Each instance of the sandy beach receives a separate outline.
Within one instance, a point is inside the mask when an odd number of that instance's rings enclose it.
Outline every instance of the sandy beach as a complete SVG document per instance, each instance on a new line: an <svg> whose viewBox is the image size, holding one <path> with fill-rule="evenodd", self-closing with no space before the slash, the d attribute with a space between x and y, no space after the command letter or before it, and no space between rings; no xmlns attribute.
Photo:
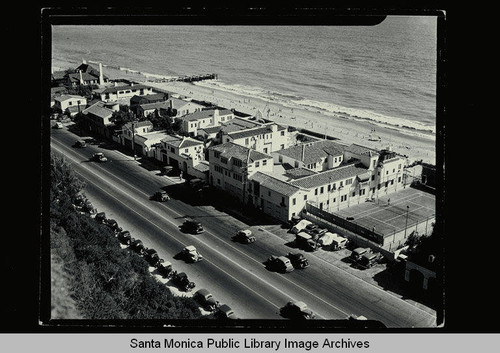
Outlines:
<svg viewBox="0 0 500 353"><path fill-rule="evenodd" d="M399 129L374 124L366 120L325 113L314 108L291 108L277 100L269 102L254 97L219 89L206 80L201 83L167 82L154 82L154 77L146 77L136 72L131 72L104 67L105 74L111 79L124 78L160 89L176 93L180 95L199 100L208 101L223 107L254 115L260 112L264 118L272 120L280 124L299 128L303 128L340 139L342 143L349 144L353 143L377 149L382 149L391 147L393 151L408 157L409 163L421 160L427 163L436 164L436 138L434 134L409 129L406 131ZM79 66L73 64L58 62L53 64L53 70L59 70ZM370 141L371 130L375 128L375 135L380 137L380 141Z"/></svg>

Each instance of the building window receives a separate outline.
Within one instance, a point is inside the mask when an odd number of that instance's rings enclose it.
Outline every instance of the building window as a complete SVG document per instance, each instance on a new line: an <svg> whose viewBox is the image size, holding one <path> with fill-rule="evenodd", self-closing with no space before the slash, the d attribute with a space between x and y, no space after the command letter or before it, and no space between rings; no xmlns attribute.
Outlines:
<svg viewBox="0 0 500 353"><path fill-rule="evenodd" d="M249 139L247 138L245 138L245 145L248 145L249 141Z"/></svg>
<svg viewBox="0 0 500 353"><path fill-rule="evenodd" d="M322 187L324 186L320 187L320 194L323 194L324 192L324 187Z"/></svg>
<svg viewBox="0 0 500 353"><path fill-rule="evenodd" d="M307 201L307 194L305 194L304 197L304 201Z"/></svg>
<svg viewBox="0 0 500 353"><path fill-rule="evenodd" d="M260 162L258 161L255 162L255 167L259 167L260 166Z"/></svg>
<svg viewBox="0 0 500 353"><path fill-rule="evenodd" d="M375 175L372 175L371 178L372 182L375 178Z"/></svg>
<svg viewBox="0 0 500 353"><path fill-rule="evenodd" d="M398 177L398 183L401 182L401 177Z"/></svg>
<svg viewBox="0 0 500 353"><path fill-rule="evenodd" d="M318 195L318 189L316 187L315 191L315 195Z"/></svg>
<svg viewBox="0 0 500 353"><path fill-rule="evenodd" d="M262 163L263 166L267 165L267 160L263 160Z"/></svg>
<svg viewBox="0 0 500 353"><path fill-rule="evenodd" d="M342 195L340 201L343 202L347 200L347 195Z"/></svg>
<svg viewBox="0 0 500 353"><path fill-rule="evenodd" d="M214 156L215 158L219 158L220 156L220 151L214 151Z"/></svg>
<svg viewBox="0 0 500 353"><path fill-rule="evenodd" d="M284 149L285 147L284 143L283 145L282 143L280 146L280 149Z"/></svg>
<svg viewBox="0 0 500 353"><path fill-rule="evenodd" d="M238 159L233 159L233 165L239 167L243 166L242 165L242 161Z"/></svg>
<svg viewBox="0 0 500 353"><path fill-rule="evenodd" d="M328 185L327 190L328 191L332 190L331 189L331 185Z"/></svg>
<svg viewBox="0 0 500 353"><path fill-rule="evenodd" d="M296 198L293 198L292 201L292 205L296 205Z"/></svg>
<svg viewBox="0 0 500 353"><path fill-rule="evenodd" d="M346 185L352 184L353 179L351 178L346 180Z"/></svg>
<svg viewBox="0 0 500 353"><path fill-rule="evenodd" d="M355 195L355 192L352 192L352 197L356 196Z"/></svg>
<svg viewBox="0 0 500 353"><path fill-rule="evenodd" d="M227 164L228 160L226 157L221 157L220 160L222 163Z"/></svg>
<svg viewBox="0 0 500 353"><path fill-rule="evenodd" d="M280 136L284 136L285 135L285 131L283 129L280 134L282 135Z"/></svg>
<svg viewBox="0 0 500 353"><path fill-rule="evenodd" d="M270 198L271 194L271 191L268 190L268 195Z"/></svg>
<svg viewBox="0 0 500 353"><path fill-rule="evenodd" d="M268 153L268 148L264 148L263 151L264 153Z"/></svg>
<svg viewBox="0 0 500 353"><path fill-rule="evenodd" d="M218 177L217 182L220 186L221 182L220 184L220 179Z"/></svg>
<svg viewBox="0 0 500 353"><path fill-rule="evenodd" d="M360 196L365 195L365 189L360 189L359 194Z"/></svg>

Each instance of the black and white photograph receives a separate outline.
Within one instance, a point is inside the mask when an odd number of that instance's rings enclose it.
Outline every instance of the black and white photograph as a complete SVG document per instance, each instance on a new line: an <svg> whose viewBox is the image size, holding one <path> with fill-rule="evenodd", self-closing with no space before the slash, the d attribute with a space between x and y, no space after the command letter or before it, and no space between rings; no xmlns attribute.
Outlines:
<svg viewBox="0 0 500 353"><path fill-rule="evenodd" d="M186 327L268 327L349 328L359 330L438 328L444 324L443 247L441 222L442 152L439 113L439 29L446 16L437 11L425 14L359 15L360 24L287 24L211 23L153 21L143 18L141 23L56 21L49 23L47 56L43 63L49 71L45 94L50 100L45 120L49 153L45 185L48 217L44 226L49 252L43 253L50 268L44 323L149 323Z"/></svg>

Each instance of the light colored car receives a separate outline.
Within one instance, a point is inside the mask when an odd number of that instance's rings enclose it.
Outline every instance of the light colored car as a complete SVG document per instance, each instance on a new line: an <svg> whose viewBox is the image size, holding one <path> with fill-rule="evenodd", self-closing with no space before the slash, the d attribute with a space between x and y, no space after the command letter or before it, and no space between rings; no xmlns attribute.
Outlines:
<svg viewBox="0 0 500 353"><path fill-rule="evenodd" d="M203 257L197 250L194 246L190 245L184 248L181 252L181 257L190 262L196 262L200 261L204 258Z"/></svg>
<svg viewBox="0 0 500 353"><path fill-rule="evenodd" d="M107 156L106 158L102 152L97 152L99 153L94 153L92 159L98 162L106 162L107 160Z"/></svg>
<svg viewBox="0 0 500 353"><path fill-rule="evenodd" d="M216 309L217 303L217 302L211 293L206 289L200 289L194 293L193 298L202 306L210 311L214 311Z"/></svg>
<svg viewBox="0 0 500 353"><path fill-rule="evenodd" d="M245 230L239 230L233 238L234 241L236 241L247 244L255 242L256 240L255 236L253 236L251 231L247 229Z"/></svg>

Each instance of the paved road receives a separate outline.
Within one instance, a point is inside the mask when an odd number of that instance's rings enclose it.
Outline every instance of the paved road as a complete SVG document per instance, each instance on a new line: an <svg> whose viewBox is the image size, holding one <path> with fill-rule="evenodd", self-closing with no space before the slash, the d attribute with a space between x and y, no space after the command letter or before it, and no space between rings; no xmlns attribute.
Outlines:
<svg viewBox="0 0 500 353"><path fill-rule="evenodd" d="M254 319L280 319L279 308L291 299L302 300L323 319L345 319L349 314L361 315L380 321L388 327L433 327L435 316L324 261L309 255L311 266L304 270L296 270L287 274L269 272L262 264L270 254L286 254L290 249L284 245L282 239L265 232L257 233L257 242L250 245L235 243L230 239L237 229L249 227L245 223L204 203L196 206L186 197L188 190L181 185L175 185L177 180L157 175L158 171L147 169L132 158L105 146L91 145L83 150L71 147L77 137L65 129L53 131L51 138L52 151L64 155L77 173L87 184L85 192L99 209L105 211L108 217L116 219L123 228L130 230L133 236L142 239L146 246L155 248L164 259L172 262L175 269L186 272L199 288L208 288L220 301L233 307L240 317ZM194 264L187 264L172 258L185 245L194 245L204 255L204 261ZM206 233L199 235L185 234L178 229L185 216L195 217L203 223ZM159 188L167 189L174 197L168 203L158 203L148 199ZM100 164L88 161L95 151L103 151L110 160L106 163Z"/></svg>

